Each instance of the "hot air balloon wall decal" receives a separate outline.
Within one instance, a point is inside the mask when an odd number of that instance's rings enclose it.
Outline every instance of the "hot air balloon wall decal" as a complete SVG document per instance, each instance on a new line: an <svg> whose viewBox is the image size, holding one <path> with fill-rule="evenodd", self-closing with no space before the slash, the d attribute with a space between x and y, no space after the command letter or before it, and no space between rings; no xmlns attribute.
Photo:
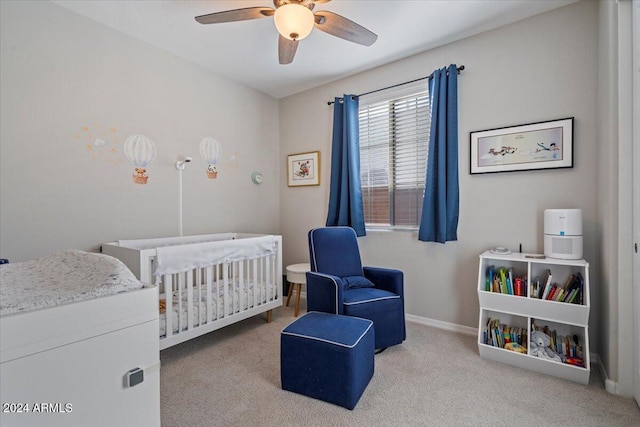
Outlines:
<svg viewBox="0 0 640 427"><path fill-rule="evenodd" d="M206 171L208 178L212 179L216 179L218 172L216 166L215 166L218 161L220 157L220 146L218 142L214 138L210 137L204 137L200 143L200 152L203 158L207 163L207 171Z"/></svg>
<svg viewBox="0 0 640 427"><path fill-rule="evenodd" d="M126 140L124 144L124 152L126 157L134 166L133 181L137 184L147 184L148 178L146 167L156 158L156 148L153 142L147 137L143 135L131 135Z"/></svg>

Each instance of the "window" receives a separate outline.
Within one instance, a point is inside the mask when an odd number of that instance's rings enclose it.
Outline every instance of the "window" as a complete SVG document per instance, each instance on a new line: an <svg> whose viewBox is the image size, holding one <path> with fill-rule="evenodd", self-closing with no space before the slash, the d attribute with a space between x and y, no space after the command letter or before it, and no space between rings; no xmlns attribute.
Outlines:
<svg viewBox="0 0 640 427"><path fill-rule="evenodd" d="M427 84L423 81L420 88L403 88L401 93L396 89L390 94L388 90L386 95L377 94L376 99L361 97L359 111L360 161L365 223L369 227L396 228L418 228L420 220L426 175L426 169L431 112L428 91L424 88Z"/></svg>

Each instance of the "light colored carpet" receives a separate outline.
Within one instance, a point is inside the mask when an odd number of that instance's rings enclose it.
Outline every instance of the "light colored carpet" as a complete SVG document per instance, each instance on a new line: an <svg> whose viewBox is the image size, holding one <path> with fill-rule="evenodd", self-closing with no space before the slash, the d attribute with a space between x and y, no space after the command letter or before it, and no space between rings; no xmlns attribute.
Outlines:
<svg viewBox="0 0 640 427"><path fill-rule="evenodd" d="M590 385L586 386L479 358L475 337L407 322L407 341L375 356L375 374L354 410L350 411L341 407L282 390L280 386L280 331L294 320L292 306L274 310L273 323L267 324L264 316L258 316L163 351L161 355L161 414L163 427L232 426L582 426L640 426L640 410L634 400L612 395L606 392L598 370L592 368Z"/></svg>

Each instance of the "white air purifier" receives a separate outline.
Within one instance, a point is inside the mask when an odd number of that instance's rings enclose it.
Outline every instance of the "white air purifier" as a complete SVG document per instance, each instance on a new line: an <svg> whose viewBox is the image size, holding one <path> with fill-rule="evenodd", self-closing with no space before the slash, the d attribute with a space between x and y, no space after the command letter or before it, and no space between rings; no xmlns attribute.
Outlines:
<svg viewBox="0 0 640 427"><path fill-rule="evenodd" d="M544 253L546 257L558 259L576 260L583 258L583 242L582 209L548 209L544 211Z"/></svg>

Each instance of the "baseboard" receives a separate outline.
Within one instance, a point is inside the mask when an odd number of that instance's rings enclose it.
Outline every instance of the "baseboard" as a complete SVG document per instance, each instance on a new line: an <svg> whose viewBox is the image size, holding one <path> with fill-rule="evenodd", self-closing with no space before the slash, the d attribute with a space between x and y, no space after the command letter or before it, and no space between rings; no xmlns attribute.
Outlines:
<svg viewBox="0 0 640 427"><path fill-rule="evenodd" d="M406 320L411 322L433 327L449 331L466 334L467 335L478 336L478 329L473 327L469 327L452 323L442 321L423 317L409 314L405 314Z"/></svg>
<svg viewBox="0 0 640 427"><path fill-rule="evenodd" d="M600 372L604 380L605 390L611 394L618 395L618 384L614 381L609 378L601 359L598 354L594 353L590 353L591 363L596 365Z"/></svg>
<svg viewBox="0 0 640 427"><path fill-rule="evenodd" d="M477 328L460 325L419 316L409 314L405 314L405 319L408 321L445 330L454 332L461 333L468 335L477 336ZM301 292L301 299L306 300L306 292Z"/></svg>

